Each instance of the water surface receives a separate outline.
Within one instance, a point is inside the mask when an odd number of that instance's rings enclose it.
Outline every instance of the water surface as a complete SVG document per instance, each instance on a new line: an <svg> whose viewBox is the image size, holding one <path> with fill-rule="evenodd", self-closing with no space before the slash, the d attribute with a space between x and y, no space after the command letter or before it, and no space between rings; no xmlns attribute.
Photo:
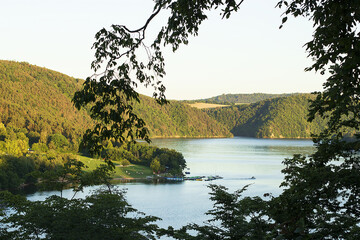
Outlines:
<svg viewBox="0 0 360 240"><path fill-rule="evenodd" d="M268 139L260 139L236 137L235 138L213 139L153 139L152 145L174 149L182 153L186 160L192 176L199 175L219 175L225 178L210 183L225 185L232 192L246 185L251 184L245 194L251 196L261 196L265 193L271 193L277 196L281 191L279 186L283 178L281 171L283 167L282 162L285 158L297 153L306 154L311 154L314 149L310 140ZM154 184L132 183L118 185L127 189L127 200L135 208L147 214L157 216L164 219L158 224L162 227L172 226L178 228L189 223L202 223L207 217L203 214L212 207L212 203L209 199L209 190L207 186L210 182L186 181L181 183L171 184ZM30 200L43 199L55 192L46 192L29 195ZM78 195L80 198L95 188L87 188L85 192ZM72 197L71 190L66 190L63 195ZM253 175L256 179L250 179Z"/></svg>

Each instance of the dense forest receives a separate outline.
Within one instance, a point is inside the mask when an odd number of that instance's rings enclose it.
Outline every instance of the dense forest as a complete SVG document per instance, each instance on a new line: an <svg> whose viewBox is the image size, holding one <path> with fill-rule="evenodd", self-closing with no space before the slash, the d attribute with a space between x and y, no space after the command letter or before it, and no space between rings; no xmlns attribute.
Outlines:
<svg viewBox="0 0 360 240"><path fill-rule="evenodd" d="M283 97L293 95L291 94L275 94L257 93L253 93L251 94L224 94L205 99L194 100L186 101L191 103L196 102L200 102L218 104L224 104L228 105L235 104L240 104L253 103L268 99L280 97Z"/></svg>
<svg viewBox="0 0 360 240"><path fill-rule="evenodd" d="M248 105L239 105L223 108L208 109L204 110L211 116L222 124L226 125L235 136L243 136L263 138L310 138L312 133L319 133L324 127L326 123L318 117L311 123L307 122L308 114L309 100L315 98L310 94L298 94L285 97L275 98L262 101Z"/></svg>
<svg viewBox="0 0 360 240"><path fill-rule="evenodd" d="M60 133L72 142L73 145L78 145L77 141L85 129L89 127L93 123L89 115L86 111L77 111L73 106L71 100L75 91L81 88L83 80L72 78L57 72L25 63L0 60L0 121L7 127L23 128L33 135L38 137L45 141L49 135L56 133ZM150 132L150 137L227 137L232 135L228 130L201 111L190 107L186 104L174 101L164 106L159 106L151 97L141 96L141 102L134 105L136 111L146 122Z"/></svg>
<svg viewBox="0 0 360 240"><path fill-rule="evenodd" d="M32 136L40 138L44 143L48 136L55 133L59 133L63 135L75 145L84 130L84 126L88 127L93 122L85 111L77 111L73 106L71 99L75 91L81 88L82 80L69 77L60 73L26 63L22 63L9 61L0 61L0 120L6 127L25 128Z"/></svg>
<svg viewBox="0 0 360 240"><path fill-rule="evenodd" d="M184 103L177 101L172 101L168 104L161 106L153 99L145 96L141 96L141 103L134 103L134 108L137 114L144 119L148 126L150 132L150 136L155 137L228 137L232 136L228 129L219 123L199 109L193 108Z"/></svg>

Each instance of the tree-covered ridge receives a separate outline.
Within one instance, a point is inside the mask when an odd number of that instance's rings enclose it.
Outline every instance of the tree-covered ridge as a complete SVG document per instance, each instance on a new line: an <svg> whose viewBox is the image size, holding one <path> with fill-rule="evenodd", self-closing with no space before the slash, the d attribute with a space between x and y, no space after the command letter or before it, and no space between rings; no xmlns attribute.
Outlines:
<svg viewBox="0 0 360 240"><path fill-rule="evenodd" d="M311 123L307 121L308 115L309 100L314 98L314 96L310 94L298 94L292 96L270 99L247 105L242 105L232 106L227 108L211 109L205 110L209 115L221 123L227 126L235 136L243 136L263 138L310 138L312 133L319 133L325 126L325 121L317 118Z"/></svg>
<svg viewBox="0 0 360 240"><path fill-rule="evenodd" d="M135 112L143 119L144 119L150 132L150 137L228 137L232 134L221 124L220 124L199 109L193 108L179 101L170 101L169 104L161 105L157 104L155 100L149 97L144 96L140 96L140 103L135 103L134 106Z"/></svg>
<svg viewBox="0 0 360 240"><path fill-rule="evenodd" d="M202 102L206 103L223 104L229 104L227 105L234 104L249 103L253 103L273 98L283 97L293 95L291 94L275 94L257 93L254 93L250 94L224 94L205 99L194 100L186 101L189 102Z"/></svg>
<svg viewBox="0 0 360 240"><path fill-rule="evenodd" d="M60 133L67 137L70 141L76 141L81 135L85 126L90 126L92 122L89 116L84 110L79 111L74 108L71 99L75 91L81 88L82 80L72 78L58 72L39 67L23 62L17 62L0 60L0 121L7 127L23 128L30 132L38 133L44 142L50 134Z"/></svg>
<svg viewBox="0 0 360 240"><path fill-rule="evenodd" d="M21 62L6 61L2 60L0 63L0 121L7 127L23 128L30 132L40 134L44 142L50 134L60 133L72 141L79 138L85 129L89 127L93 122L87 112L83 110L77 111L73 106L71 99L76 90L80 89L83 82L83 80L72 78L58 72ZM228 130L209 117L201 111L190 107L183 103L173 101L169 104L165 106L159 106L155 101L148 97L141 96L141 102L134 105L135 110L145 121L150 132L150 137L223 137L231 135Z"/></svg>

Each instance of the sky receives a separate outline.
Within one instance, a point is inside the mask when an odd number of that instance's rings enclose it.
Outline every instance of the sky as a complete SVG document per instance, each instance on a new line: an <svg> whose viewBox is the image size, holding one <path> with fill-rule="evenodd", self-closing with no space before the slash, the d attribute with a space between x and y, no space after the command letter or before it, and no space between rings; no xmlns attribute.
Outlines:
<svg viewBox="0 0 360 240"><path fill-rule="evenodd" d="M208 19L200 27L199 36L190 38L189 44L181 47L175 54L168 48L164 49L167 74L163 80L167 98L179 100L206 98L227 93L284 93L321 91L325 77L317 73L304 71L312 62L307 56L304 44L312 39L313 28L311 22L302 18L290 18L283 28L279 29L282 17L282 10L274 8L278 0L245 0L240 10L229 19L221 19L219 12L209 12ZM133 29L142 26L152 11L154 4L152 0L15 0L1 0L0 15L0 59L6 60L23 61L63 73L70 76L84 79L93 73L89 66L94 59L94 52L91 48L96 32L105 27L109 29L112 24L123 24ZM168 12L162 12L150 25L147 36L150 43L160 27L166 22ZM139 88L139 92L148 95L152 94L151 89Z"/></svg>

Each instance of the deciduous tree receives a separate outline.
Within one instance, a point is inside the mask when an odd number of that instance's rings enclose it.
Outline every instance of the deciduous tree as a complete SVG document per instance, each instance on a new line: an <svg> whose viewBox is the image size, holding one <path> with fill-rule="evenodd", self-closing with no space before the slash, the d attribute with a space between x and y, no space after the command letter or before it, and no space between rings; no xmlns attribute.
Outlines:
<svg viewBox="0 0 360 240"><path fill-rule="evenodd" d="M135 88L140 84L154 88L153 96L161 105L167 102L164 94L165 88L161 80L165 73L165 62L162 52L162 47L168 45L175 51L183 44L187 44L189 36L198 34L200 24L207 18L206 11L220 8L222 17L229 18L232 13L238 10L243 0L204 0L200 1L186 0L155 0L153 12L142 26L137 29L130 29L123 25L113 24L110 30L103 28L95 36L96 40L93 46L95 50L95 59L90 66L95 72L93 76L87 78L81 91L77 92L72 100L78 109L89 104L91 116L98 121L94 128L87 130L83 138L83 144L92 152L99 152L103 149L102 141L113 138L122 142L127 140L134 141L137 137L150 141L145 123L133 110L132 102L139 101L139 95ZM165 10L169 11L170 15L167 22L161 29L150 46L144 44L147 28L151 22L160 12ZM142 61L138 54L141 48L148 54L147 61Z"/></svg>

